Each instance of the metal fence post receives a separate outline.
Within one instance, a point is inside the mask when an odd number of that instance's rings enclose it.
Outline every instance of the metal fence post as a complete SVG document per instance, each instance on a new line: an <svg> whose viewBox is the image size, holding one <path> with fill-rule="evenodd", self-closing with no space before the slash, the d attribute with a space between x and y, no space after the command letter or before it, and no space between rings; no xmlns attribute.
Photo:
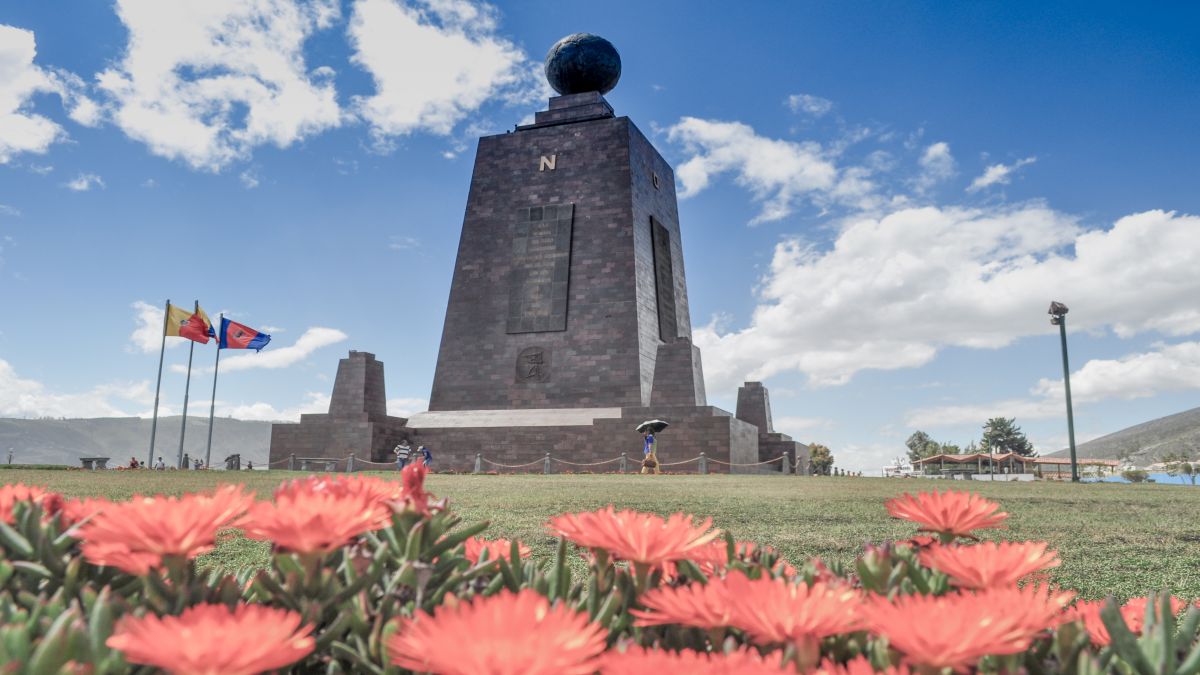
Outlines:
<svg viewBox="0 0 1200 675"><path fill-rule="evenodd" d="M295 460L296 458L294 453L289 455L288 462L288 471L295 471Z"/></svg>
<svg viewBox="0 0 1200 675"><path fill-rule="evenodd" d="M355 454L349 454L347 461L347 466L346 470L348 474L355 471Z"/></svg>
<svg viewBox="0 0 1200 675"><path fill-rule="evenodd" d="M627 453L623 452L621 454L619 466L620 468L620 472L623 474L628 472L627 459Z"/></svg>
<svg viewBox="0 0 1200 675"><path fill-rule="evenodd" d="M482 473L482 456L480 452L476 454L474 469L474 473L478 474Z"/></svg>
<svg viewBox="0 0 1200 675"><path fill-rule="evenodd" d="M787 475L790 473L791 463L788 455L785 451L781 458L781 471L782 475Z"/></svg>
<svg viewBox="0 0 1200 675"><path fill-rule="evenodd" d="M698 470L700 475L706 475L708 472L707 458L705 453L701 451L699 458L699 466Z"/></svg>
<svg viewBox="0 0 1200 675"><path fill-rule="evenodd" d="M551 457L548 451L545 456L544 463L544 474L549 475L551 472Z"/></svg>

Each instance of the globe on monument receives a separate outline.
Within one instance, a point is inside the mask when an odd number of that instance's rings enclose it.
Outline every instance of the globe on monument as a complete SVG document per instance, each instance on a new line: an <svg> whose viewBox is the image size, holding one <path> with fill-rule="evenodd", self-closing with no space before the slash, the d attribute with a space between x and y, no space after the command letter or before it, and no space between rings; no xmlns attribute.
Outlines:
<svg viewBox="0 0 1200 675"><path fill-rule="evenodd" d="M612 90L618 82L621 72L621 60L619 54L610 42L598 36L586 33L576 33L563 38L553 45L547 55L545 63L546 77L551 86L561 95L575 94L594 91L604 94Z"/></svg>

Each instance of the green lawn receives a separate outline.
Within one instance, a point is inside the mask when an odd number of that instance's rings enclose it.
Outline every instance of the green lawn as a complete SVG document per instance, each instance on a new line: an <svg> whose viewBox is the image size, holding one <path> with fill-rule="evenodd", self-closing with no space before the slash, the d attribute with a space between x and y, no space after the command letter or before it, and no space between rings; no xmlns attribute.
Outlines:
<svg viewBox="0 0 1200 675"><path fill-rule="evenodd" d="M684 511L714 518L715 524L738 537L776 546L789 560L800 561L812 556L848 561L867 543L911 535L913 526L887 517L883 500L907 491L945 487L945 483L916 479L818 478L771 476L679 476L563 475L475 476L433 475L428 480L430 491L449 498L452 506L466 521L491 520L491 536L514 536L527 542L539 557L551 556L555 542L542 527L549 516L564 511L594 509L608 504L661 513ZM1053 579L1092 599L1112 592L1124 597L1166 587L1185 597L1200 598L1200 489L1188 486L957 482L954 487L971 489L999 502L1010 515L1010 529L997 535L1004 538L1048 540L1059 551L1063 562ZM138 494L199 491L234 477L265 497L280 480L299 475L287 472L81 472L13 470L0 474L0 480L44 485L72 496L96 495L119 499ZM230 534L207 563L234 566L262 564L269 552L263 545Z"/></svg>

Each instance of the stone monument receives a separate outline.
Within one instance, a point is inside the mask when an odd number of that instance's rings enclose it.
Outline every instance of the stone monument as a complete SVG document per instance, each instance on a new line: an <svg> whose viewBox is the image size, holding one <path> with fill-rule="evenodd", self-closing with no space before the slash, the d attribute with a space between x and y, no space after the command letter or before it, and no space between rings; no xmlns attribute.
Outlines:
<svg viewBox="0 0 1200 675"><path fill-rule="evenodd" d="M378 394L364 392L379 430L369 447L376 462L385 456L375 440L403 435L433 450L438 468L471 469L479 452L494 462L513 465L534 462L546 455L583 465L627 453L634 464L640 461L640 436L633 428L646 418L668 419L672 428L660 435L659 456L663 462L681 461L706 453L715 471L730 470L725 463L752 464L788 452L794 459L798 445L757 418L733 414L707 404L699 349L693 344L673 170L628 117L618 117L603 95L615 87L621 72L620 56L608 41L585 33L560 39L547 56L546 77L559 94L529 123L508 133L480 138L461 234L428 411L412 415L398 428L383 408L381 363ZM285 456L283 439L305 435L299 430L273 433L271 461Z"/></svg>

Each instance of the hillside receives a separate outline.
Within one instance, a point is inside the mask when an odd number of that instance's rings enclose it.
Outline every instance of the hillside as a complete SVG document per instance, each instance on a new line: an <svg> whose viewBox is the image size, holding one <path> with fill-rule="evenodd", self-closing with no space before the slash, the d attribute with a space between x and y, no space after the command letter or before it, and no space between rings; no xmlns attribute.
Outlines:
<svg viewBox="0 0 1200 675"><path fill-rule="evenodd" d="M1136 425L1078 445L1076 454L1081 458L1116 459L1121 451L1126 448L1137 449L1131 462L1143 466L1157 461L1164 453L1184 451L1200 457L1200 407ZM1069 450L1064 449L1047 455L1051 457L1069 457Z"/></svg>
<svg viewBox="0 0 1200 675"><path fill-rule="evenodd" d="M0 462L6 462L8 450L12 450L14 464L62 464L79 466L78 458L85 456L106 456L111 458L109 466L126 464L132 454L142 461L146 460L150 435L151 419L131 418L110 418L47 420L0 418ZM244 462L252 461L257 465L268 461L271 422L237 420L228 418L216 418L213 431L212 464L217 467L228 454L241 453ZM159 418L155 445L156 457L161 455L170 466L178 455L181 416ZM189 417L184 450L194 457L204 455L208 431L207 415L200 417Z"/></svg>

